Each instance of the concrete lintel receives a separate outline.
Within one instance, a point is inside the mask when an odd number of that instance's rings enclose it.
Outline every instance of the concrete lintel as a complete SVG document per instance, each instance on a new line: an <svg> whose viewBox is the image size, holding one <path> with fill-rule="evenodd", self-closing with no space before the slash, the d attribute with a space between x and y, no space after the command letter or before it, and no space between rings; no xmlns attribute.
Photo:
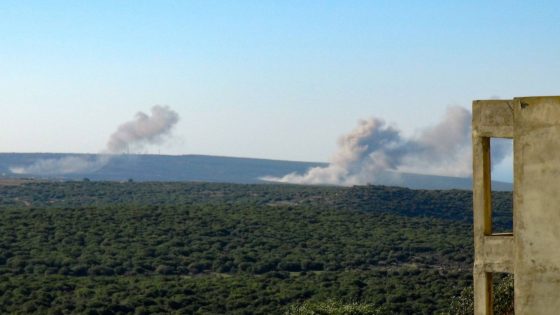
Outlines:
<svg viewBox="0 0 560 315"><path fill-rule="evenodd" d="M473 135L480 137L511 138L513 138L513 100L477 100L473 102Z"/></svg>
<svg viewBox="0 0 560 315"><path fill-rule="evenodd" d="M502 235L496 235L484 236L483 240L482 260L483 269L485 272L494 273L500 272L505 273L513 273L514 267L514 236L510 234L506 234Z"/></svg>

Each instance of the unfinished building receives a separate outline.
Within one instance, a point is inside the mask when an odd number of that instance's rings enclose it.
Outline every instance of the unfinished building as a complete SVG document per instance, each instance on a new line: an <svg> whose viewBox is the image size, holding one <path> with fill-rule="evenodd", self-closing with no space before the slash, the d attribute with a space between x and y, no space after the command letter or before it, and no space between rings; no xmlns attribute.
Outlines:
<svg viewBox="0 0 560 315"><path fill-rule="evenodd" d="M515 311L516 315L560 314L560 95L551 97L522 97L511 100L482 100L473 102L473 121L472 128L473 150L473 194L475 261L473 270L474 282L475 314L493 314L492 305L492 275L496 273L514 273L514 283ZM513 230L509 233L494 233L492 225L491 178L491 165L490 138L513 138L514 165Z"/></svg>

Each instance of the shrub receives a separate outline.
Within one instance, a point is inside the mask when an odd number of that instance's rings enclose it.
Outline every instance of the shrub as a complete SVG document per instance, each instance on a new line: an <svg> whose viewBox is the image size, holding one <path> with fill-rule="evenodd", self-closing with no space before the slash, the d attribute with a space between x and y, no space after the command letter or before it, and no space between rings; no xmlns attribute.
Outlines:
<svg viewBox="0 0 560 315"><path fill-rule="evenodd" d="M507 315L514 314L514 290L513 275L507 275L498 281L494 288L494 313L497 315ZM474 295L472 287L468 287L463 290L459 296L453 298L448 314L459 315L471 315L474 311Z"/></svg>
<svg viewBox="0 0 560 315"><path fill-rule="evenodd" d="M290 306L285 315L375 315L386 314L382 309L370 304L362 304L357 302L346 304L340 301L333 300L329 300L325 302L304 301L303 303Z"/></svg>

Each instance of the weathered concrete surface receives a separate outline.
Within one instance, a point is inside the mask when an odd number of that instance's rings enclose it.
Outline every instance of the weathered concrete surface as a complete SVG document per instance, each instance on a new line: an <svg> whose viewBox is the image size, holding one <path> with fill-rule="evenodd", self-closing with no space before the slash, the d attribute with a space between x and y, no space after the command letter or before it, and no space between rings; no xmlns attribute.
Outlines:
<svg viewBox="0 0 560 315"><path fill-rule="evenodd" d="M473 193L475 260L473 275L475 292L475 314L492 314L492 292L491 285L492 273L499 272L514 273L515 295L515 313L535 315L544 314L560 314L560 97L524 97L511 100L473 101ZM492 233L489 141L490 137L513 138L514 144L514 185L513 234L498 235Z"/></svg>
<svg viewBox="0 0 560 315"><path fill-rule="evenodd" d="M514 273L516 314L560 314L560 97L531 97L515 99L514 110L514 217L515 251Z"/></svg>
<svg viewBox="0 0 560 315"><path fill-rule="evenodd" d="M513 111L513 100L478 100L473 102L473 133L476 133L476 136L481 137L513 138L513 128L514 124Z"/></svg>

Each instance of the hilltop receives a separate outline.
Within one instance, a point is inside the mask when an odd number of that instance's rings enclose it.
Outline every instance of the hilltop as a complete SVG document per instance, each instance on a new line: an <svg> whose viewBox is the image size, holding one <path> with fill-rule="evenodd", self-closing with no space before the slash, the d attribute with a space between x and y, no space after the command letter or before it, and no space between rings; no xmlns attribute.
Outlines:
<svg viewBox="0 0 560 315"><path fill-rule="evenodd" d="M249 184L254 183L265 183L261 178L267 176L280 177L293 172L302 173L313 167L325 166L325 163L275 160L201 155L139 155L135 154L125 155L115 155L102 167L96 171L57 175L36 173L24 174L14 174L10 169L16 166L28 166L40 160L51 159L59 159L67 157L83 157L89 159L95 159L96 155L53 153L0 153L0 175L5 178L29 177L43 179L80 180L85 178L98 181L192 181ZM462 177L453 177L403 173L399 173L397 182L393 173L380 174L380 184L405 187L415 189L459 189L470 190L472 186L471 178ZM493 181L493 190L500 191L510 191L513 184ZM383 182L385 177L387 181Z"/></svg>

